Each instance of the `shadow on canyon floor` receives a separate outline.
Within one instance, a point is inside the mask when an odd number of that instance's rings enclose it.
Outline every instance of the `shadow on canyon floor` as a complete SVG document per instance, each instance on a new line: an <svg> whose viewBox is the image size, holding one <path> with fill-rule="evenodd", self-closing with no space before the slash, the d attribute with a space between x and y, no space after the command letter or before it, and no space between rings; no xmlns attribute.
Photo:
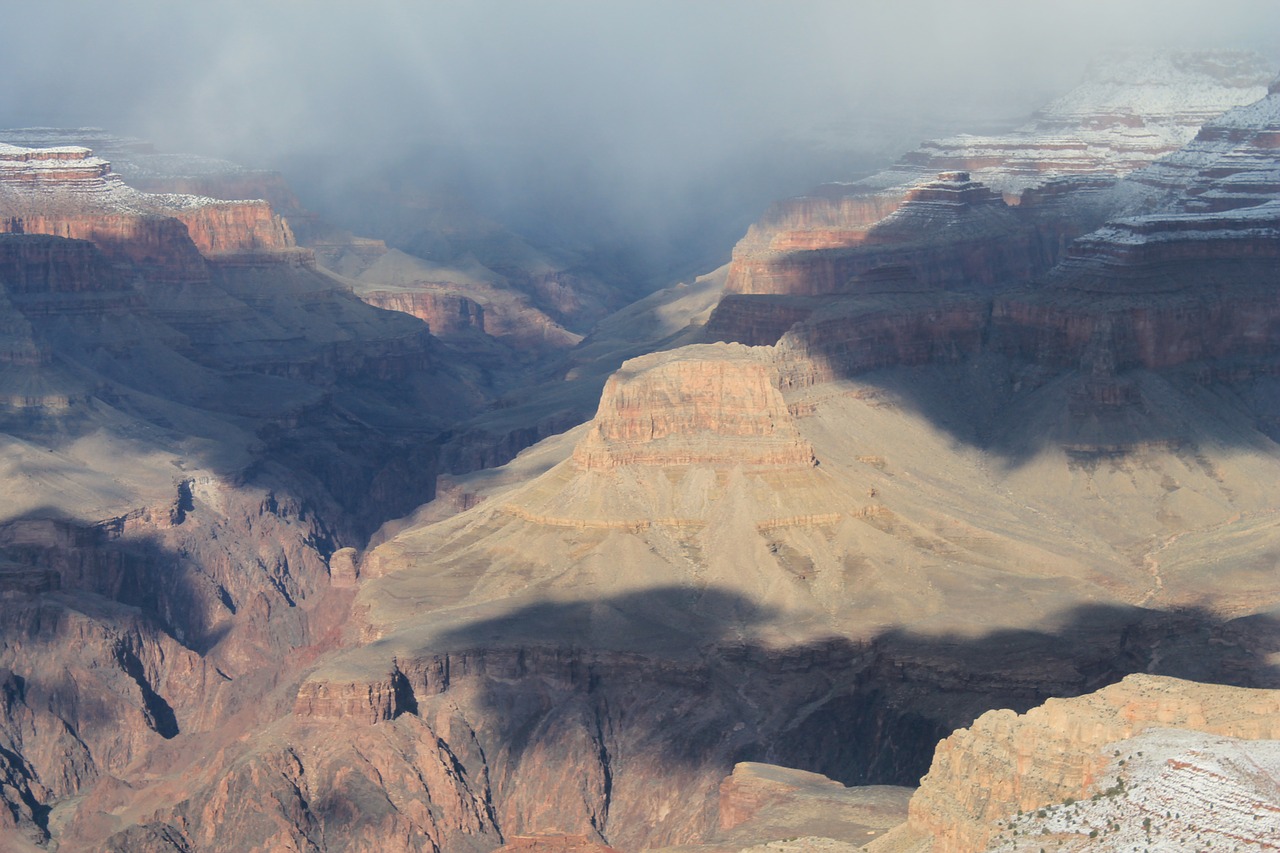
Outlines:
<svg viewBox="0 0 1280 853"><path fill-rule="evenodd" d="M441 648L472 650L448 655L473 660L453 669L480 676L480 696L487 715L511 755L556 748L544 740L577 728L585 738L599 742L600 754L655 755L658 763L674 767L702 767L726 775L737 760L765 761L819 772L848 784L915 784L928 768L936 741L992 708L1030 709L1050 697L1082 695L1137 672L1254 687L1280 688L1280 620L1269 614L1227 620L1200 609L1161 611L1114 605L1084 605L1057 615L1046 630L999 630L977 637L889 629L864 642L837 637L791 646L774 646L751 639L782 616L732 592L713 590L698 595L680 587L666 587L595 602L543 603L461 628L442 638ZM600 626L606 613L623 615L602 635Z"/></svg>

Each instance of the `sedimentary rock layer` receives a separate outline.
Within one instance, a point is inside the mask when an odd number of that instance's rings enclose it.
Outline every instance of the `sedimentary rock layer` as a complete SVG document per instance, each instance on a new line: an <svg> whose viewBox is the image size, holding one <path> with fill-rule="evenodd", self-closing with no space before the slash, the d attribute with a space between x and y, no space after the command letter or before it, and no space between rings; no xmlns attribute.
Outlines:
<svg viewBox="0 0 1280 853"><path fill-rule="evenodd" d="M1210 770L1215 749L1249 753L1248 741L1261 741L1259 756L1274 766L1275 739L1280 738L1280 691L1242 689L1149 676L1133 676L1085 697L1050 701L1020 716L1010 711L992 711L940 743L930 770L910 803L908 824L872 846L872 850L918 849L941 853L966 853L987 848L1001 831L1036 829L1020 816L1103 794L1113 798L1140 783L1122 769L1135 754L1159 747L1175 754L1154 756L1156 769L1163 759L1178 773L1188 761ZM1230 841L1240 849L1265 849L1280 828L1280 806L1274 789L1256 792L1265 800L1248 804L1230 803L1234 793L1226 775L1202 789L1184 772L1183 786L1167 783L1166 801L1153 800L1124 818L1132 831L1146 812L1147 825L1173 823L1172 813L1203 812L1207 823L1189 830ZM1156 729L1175 729L1237 739L1232 746L1211 740L1165 743L1137 736ZM1067 849L1115 849L1104 835L1093 848L1089 838L1081 837ZM1222 793L1221 810L1205 809L1203 801ZM1023 847L1038 847L1048 842L1038 831ZM1237 822L1231 813L1242 806L1246 811ZM1189 747L1198 758L1176 753ZM1213 774L1200 771L1202 783Z"/></svg>
<svg viewBox="0 0 1280 853"><path fill-rule="evenodd" d="M627 362L606 385L593 426L574 453L575 462L585 470L630 465L686 465L809 466L815 463L812 448L802 440L777 386L777 376L769 360L740 345L684 349L673 353L649 356Z"/></svg>
<svg viewBox="0 0 1280 853"><path fill-rule="evenodd" d="M287 249L295 244L290 230L265 201L219 201L204 197L175 194L147 194L125 184L105 160L94 156L89 149L74 147L30 149L0 143L0 232L43 233L94 241L106 250L120 252L136 263L150 260L143 247L175 246L180 242L164 233L173 219L185 230L199 252L208 255Z"/></svg>
<svg viewBox="0 0 1280 853"><path fill-rule="evenodd" d="M1081 86L1044 108L1031 123L1007 135L989 137L964 135L926 143L892 168L856 183L826 185L808 196L780 203L750 230L735 248L729 290L739 292L784 292L772 283L775 263L784 267L805 252L863 245L875 225L907 201L911 188L941 172L963 171L1013 202L1038 195L1044 185L1068 176L1114 181L1187 144L1206 121L1230 108L1252 102L1264 95L1273 73L1256 55L1236 53L1172 53L1150 56L1112 58L1093 65Z"/></svg>

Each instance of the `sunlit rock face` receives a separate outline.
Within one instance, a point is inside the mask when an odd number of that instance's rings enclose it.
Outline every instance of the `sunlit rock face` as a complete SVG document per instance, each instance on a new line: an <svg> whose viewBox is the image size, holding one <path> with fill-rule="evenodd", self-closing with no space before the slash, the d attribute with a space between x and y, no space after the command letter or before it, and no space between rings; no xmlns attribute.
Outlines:
<svg viewBox="0 0 1280 853"><path fill-rule="evenodd" d="M1085 697L1050 701L1019 716L1011 711L991 711L939 743L931 768L910 803L908 823L871 847L872 851L909 849L942 853L965 853L977 850L1034 850L1048 845L1067 850L1124 850L1135 844L1159 844L1161 850L1193 850L1225 843L1232 849L1263 850L1280 835L1280 790L1272 777L1280 763L1280 691L1242 689L1137 674Z"/></svg>
<svg viewBox="0 0 1280 853"><path fill-rule="evenodd" d="M405 291L399 292L385 290L362 293L362 299L372 305L409 314L425 321L433 335L446 339L463 336L469 333L485 333L485 310L475 301L464 296Z"/></svg>
<svg viewBox="0 0 1280 853"><path fill-rule="evenodd" d="M155 267L174 279L199 278L203 259L248 253L277 252L294 247L293 234L265 201L221 201L199 196L145 193L125 184L111 169L108 162L79 147L32 149L0 143L0 232L48 234L96 242L104 250L135 263Z"/></svg>
<svg viewBox="0 0 1280 853"><path fill-rule="evenodd" d="M10 404L36 386L26 368L74 362L65 399L90 427L53 445L6 446L0 461L32 494L0 494L14 520L0 527L4 646L0 650L0 821L11 834L76 849L218 853L262 849L473 852L713 844L803 794L862 810L835 782L915 784L944 735L995 707L1024 710L1147 670L1276 687L1275 491L1280 465L1264 424L1274 393L1273 313L1247 264L1275 265L1269 213L1164 211L1095 228L1113 174L1048 179L1013 199L997 182L934 164L901 192L795 208L777 260L742 278L718 322L760 346L704 345L631 359L609 382L592 423L529 450L503 470L458 478L454 507L397 521L362 556L352 548L375 520L410 511L435 472L430 443L466 403L417 321L357 305L335 280L305 266L253 264L185 238L183 251L208 288L153 288L121 251L55 236L0 236L0 364ZM1028 795L1058 796L1115 774L1071 750L1147 717L1175 725L1253 705L1241 692L1212 707L1135 692L1117 712L990 715L938 755L942 801L915 814L927 829L988 819L976 780L1020 808ZM344 243L348 273L415 285L438 273L370 243ZM401 306L478 333L478 301L444 289ZM53 185L95 187L112 179L73 151ZM18 518L55 494L91 525ZM1040 718L1053 721L1009 748L973 744ZM148 308L118 327L78 307L97 303L125 315L139 293ZM534 284L568 306L569 286L544 269ZM526 309L483 312L486 332ZM1079 231L1096 231L1050 273ZM1223 767L1185 757L1201 780ZM753 759L802 770L736 769ZM492 287L496 280L473 266L468 284ZM41 662L55 661L68 680L49 679Z"/></svg>
<svg viewBox="0 0 1280 853"><path fill-rule="evenodd" d="M435 435L444 419L468 410L468 392L433 370L433 343L420 320L366 306L317 269L267 204L138 192L83 147L40 149L4 145L0 157L0 470L10 487L0 493L0 649L3 845L59 841L66 849L134 851L222 843L172 826L119 826L104 817L129 790L118 778L177 743L214 745L225 725L240 730L292 710L296 691L272 692L321 649L336 646L355 579L353 566L327 562L339 544L356 543L384 518L410 510L431 495ZM50 826L48 805L72 800L87 803L83 823ZM207 806L211 822L237 808L216 798ZM289 761L263 765L287 773ZM171 768L179 780L189 761Z"/></svg>
<svg viewBox="0 0 1280 853"><path fill-rule="evenodd" d="M593 426L575 451L574 459L585 470L625 465L725 465L808 466L814 464L812 447L802 440L777 386L777 376L768 358L741 346L692 349L643 357L626 363L607 383Z"/></svg>
<svg viewBox="0 0 1280 853"><path fill-rule="evenodd" d="M889 829L904 822L911 788L888 786L844 786L819 774L754 762L743 762L736 765L720 786L718 807L720 820L715 842L721 849L730 850L782 848L787 842L796 843L798 850L820 850L832 853L850 853Z"/></svg>
<svg viewBox="0 0 1280 853"><path fill-rule="evenodd" d="M847 233L838 247L776 250L754 261L739 257L731 267L727 293L809 296L885 290L886 270L905 268L922 285L934 288L957 288L1025 278L1047 265L1031 223L984 185L973 181L966 172L945 172L908 190L898 208L859 233Z"/></svg>

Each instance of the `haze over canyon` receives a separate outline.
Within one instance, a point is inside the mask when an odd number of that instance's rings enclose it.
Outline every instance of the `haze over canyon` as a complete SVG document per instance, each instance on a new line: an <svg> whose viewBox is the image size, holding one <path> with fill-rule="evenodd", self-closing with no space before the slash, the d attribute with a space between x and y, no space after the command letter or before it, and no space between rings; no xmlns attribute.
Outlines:
<svg viewBox="0 0 1280 853"><path fill-rule="evenodd" d="M1048 12L992 2L859 9L856 5L576 4L169 6L131 3L98 15L77 4L7 8L0 60L14 81L0 109L0 799L0 849L17 853L463 852L868 853L1280 850L1280 55L1280 12L1271 3L1078 4Z"/></svg>

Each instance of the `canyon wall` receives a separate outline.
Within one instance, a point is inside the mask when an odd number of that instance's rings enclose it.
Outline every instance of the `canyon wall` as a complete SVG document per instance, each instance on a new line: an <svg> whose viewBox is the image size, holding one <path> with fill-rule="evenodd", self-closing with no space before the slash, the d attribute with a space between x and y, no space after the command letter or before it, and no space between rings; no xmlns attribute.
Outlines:
<svg viewBox="0 0 1280 853"><path fill-rule="evenodd" d="M1150 729L1177 729L1258 742L1280 739L1280 692L1234 688L1137 674L1090 695L1073 699L1054 699L1021 715L1008 711L992 711L940 742L931 767L910 803L908 824L871 846L872 851L903 849L907 839L925 839L921 848L938 853L968 853L989 848L1000 832L1015 829L1014 815L1028 815L1051 806L1061 809L1104 792L1112 797L1123 792L1125 780L1114 786L1117 769L1124 775L1122 755L1133 761L1136 747L1152 748L1153 742L1132 739ZM1173 823L1173 812L1192 812L1202 797L1213 798L1219 786L1208 784L1201 788L1189 777L1186 788L1166 790L1174 797L1152 805L1162 811L1147 811L1147 825ZM1241 845L1273 843L1280 803L1254 802L1254 819L1240 821L1244 836L1222 840ZM1217 820L1226 820L1238 805L1225 800ZM1043 845L1055 839L1028 838L1025 846ZM1125 820L1134 829L1141 819L1141 811ZM1094 849L1109 849L1104 837ZM1089 849L1089 838L1076 839Z"/></svg>

